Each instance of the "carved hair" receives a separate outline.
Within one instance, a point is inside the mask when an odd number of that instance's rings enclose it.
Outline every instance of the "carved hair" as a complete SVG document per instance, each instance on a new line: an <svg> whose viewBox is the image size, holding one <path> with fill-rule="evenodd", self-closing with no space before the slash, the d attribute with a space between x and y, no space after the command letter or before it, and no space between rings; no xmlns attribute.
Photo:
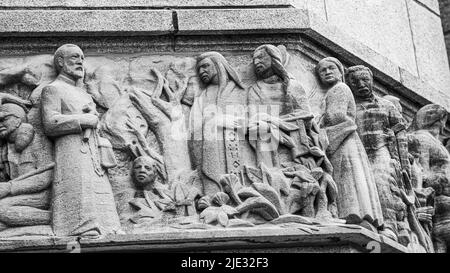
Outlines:
<svg viewBox="0 0 450 273"><path fill-rule="evenodd" d="M343 65L337 58L331 57L326 57L319 61L315 68L316 75L318 78L321 83L321 81L319 73L319 69L320 65L326 62L330 62L334 64L335 64L341 73L341 81L345 83L345 70Z"/></svg>
<svg viewBox="0 0 450 273"><path fill-rule="evenodd" d="M269 56L271 57L272 61L272 68L275 74L281 78L284 90L285 91L287 91L288 85L289 87L290 78L288 73L283 64L283 55L279 48L269 44L265 44L260 46L256 48L254 52L264 49Z"/></svg>
<svg viewBox="0 0 450 273"><path fill-rule="evenodd" d="M369 74L373 80L373 74L371 70L367 67L363 65L357 65L348 68L346 76L348 82L352 74L357 72L362 71L369 73Z"/></svg>
<svg viewBox="0 0 450 273"><path fill-rule="evenodd" d="M197 61L197 65L202 60L208 58L212 61L216 68L218 74L219 88L219 95L226 86L228 79L234 81L236 85L242 89L244 89L243 85L237 73L224 57L224 56L217 52L212 51L210 52L206 52L198 56ZM198 71L198 66L196 70Z"/></svg>
<svg viewBox="0 0 450 273"><path fill-rule="evenodd" d="M62 68L59 64L58 61L59 58L63 58L64 56L67 52L69 48L73 48L73 47L77 48L81 50L77 45L71 44L65 44L61 46L55 51L54 56L53 63L54 61L54 67L59 74Z"/></svg>
<svg viewBox="0 0 450 273"><path fill-rule="evenodd" d="M438 121L440 121L447 118L447 112L445 108L437 104L429 104L419 109L412 123L411 128L412 130L416 130L427 129L429 128Z"/></svg>

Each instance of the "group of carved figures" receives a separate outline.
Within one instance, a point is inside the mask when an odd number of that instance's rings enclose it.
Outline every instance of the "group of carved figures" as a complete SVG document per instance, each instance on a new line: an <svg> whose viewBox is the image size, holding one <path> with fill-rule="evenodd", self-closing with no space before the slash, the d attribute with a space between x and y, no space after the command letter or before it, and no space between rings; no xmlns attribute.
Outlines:
<svg viewBox="0 0 450 273"><path fill-rule="evenodd" d="M291 222L306 224L355 224L381 234L417 251L446 251L450 241L450 154L438 138L446 124L447 110L434 103L419 109L410 127L403 117L399 100L391 96L380 97L374 94L373 74L369 68L359 65L345 69L339 60L329 57L319 61L315 71L322 90L306 93L301 84L285 69L290 56L283 46L263 45L257 48L252 56L256 82L245 87L237 72L222 55L216 52L203 53L197 57L196 77L188 80L172 69L164 76L156 69L151 70L155 83L153 90L132 87L124 88L103 68L98 68L87 84L85 80L84 55L77 45L65 44L54 53L54 67L58 77L44 84L26 66L0 69L0 87L18 83L30 86L32 91L26 98L5 92L0 93L1 180L0 185L0 237L31 235L96 237L113 233L137 233L157 227L175 226L179 228L240 227ZM176 81L168 79L170 73L178 77ZM317 103L313 112L309 100ZM133 189L129 195L123 188Z"/></svg>

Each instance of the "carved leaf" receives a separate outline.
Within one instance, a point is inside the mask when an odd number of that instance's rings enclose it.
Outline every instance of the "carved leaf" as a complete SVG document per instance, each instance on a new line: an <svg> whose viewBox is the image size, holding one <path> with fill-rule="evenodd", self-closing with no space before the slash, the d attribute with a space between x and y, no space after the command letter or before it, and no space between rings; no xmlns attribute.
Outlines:
<svg viewBox="0 0 450 273"><path fill-rule="evenodd" d="M227 193L221 192L217 192L214 196L212 200L213 203L219 206L225 205L229 202L230 198Z"/></svg>
<svg viewBox="0 0 450 273"><path fill-rule="evenodd" d="M220 211L217 216L217 221L218 219L219 224L225 227L229 224L228 223L229 220L227 215L224 211Z"/></svg>
<svg viewBox="0 0 450 273"><path fill-rule="evenodd" d="M245 200L242 204L235 208L240 214L244 213L248 211L255 212L259 214L264 218L269 221L279 217L279 214L275 206L266 199L263 197L253 197Z"/></svg>
<svg viewBox="0 0 450 273"><path fill-rule="evenodd" d="M226 205L222 205L221 207L222 211L226 213L229 217L231 217L239 213L238 212L235 208L234 208L230 206Z"/></svg>
<svg viewBox="0 0 450 273"><path fill-rule="evenodd" d="M261 183L253 183L252 186L266 199L271 203L274 205L278 212L278 213L282 213L281 201L280 197L276 191L269 185Z"/></svg>
<svg viewBox="0 0 450 273"><path fill-rule="evenodd" d="M215 207L208 207L200 214L200 218L204 223L209 224L213 223L213 222L217 221L218 213L217 208Z"/></svg>
<svg viewBox="0 0 450 273"><path fill-rule="evenodd" d="M210 198L209 196L205 196L201 198L200 198L197 203L197 205L198 209L202 211L203 210L211 206Z"/></svg>

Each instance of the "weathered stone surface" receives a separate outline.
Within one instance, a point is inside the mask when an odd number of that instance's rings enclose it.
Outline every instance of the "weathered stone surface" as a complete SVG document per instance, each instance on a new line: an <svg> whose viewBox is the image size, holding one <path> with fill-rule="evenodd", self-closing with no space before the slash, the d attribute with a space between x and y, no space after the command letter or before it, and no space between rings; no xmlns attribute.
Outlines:
<svg viewBox="0 0 450 273"><path fill-rule="evenodd" d="M344 32L349 34L352 39L358 40L377 52L386 57L391 61L408 70L413 74L417 73L414 55L414 46L412 41L406 5L404 1L379 0L375 1L369 0L360 1L344 0L326 0L328 19L328 23L337 27Z"/></svg>
<svg viewBox="0 0 450 273"><path fill-rule="evenodd" d="M166 34L174 31L174 27L172 21L172 11L137 10L131 11L125 10L103 11L105 10L87 11L80 10L68 11L54 11L50 10L44 11L33 11L15 10L13 11L0 11L0 36L16 35L21 36L30 36L43 35L47 36L76 34L81 35L105 35L114 33L153 34Z"/></svg>
<svg viewBox="0 0 450 273"><path fill-rule="evenodd" d="M182 35L193 34L213 34L217 35L231 33L247 33L250 31L255 34L258 33L276 33L281 30L287 33L297 31L308 27L307 17L305 11L293 9L264 9L218 10L177 10L178 20L178 34Z"/></svg>
<svg viewBox="0 0 450 273"><path fill-rule="evenodd" d="M256 247L266 252L274 251L279 253L278 249L286 249L290 252L312 252L311 247L324 247L333 246L345 247L351 245L354 252L374 252L393 253L406 252L407 249L387 238L368 231L357 226L341 227L323 227L311 233L304 232L293 225L293 228L266 227L256 230L241 228L225 230L167 230L138 235L113 235L97 240L82 239L79 243L71 238L62 238L58 237L47 239L41 237L25 239L15 238L0 241L0 252L22 251L45 252L68 252L75 251L86 252L140 250L153 251L216 251L220 250L227 251L245 252Z"/></svg>
<svg viewBox="0 0 450 273"><path fill-rule="evenodd" d="M207 0L165 0L153 0L149 1L145 0L118 0L114 1L102 0L67 0L63 1L45 0L33 0L29 1L19 0L5 0L0 3L0 8L80 8L105 8L153 8L182 7L245 7L252 6L250 7L260 6L269 7L273 6L278 7L291 7L290 0L252 0L248 1L240 0Z"/></svg>
<svg viewBox="0 0 450 273"><path fill-rule="evenodd" d="M399 81L400 77L397 64L393 63L389 58L377 52L361 42L355 39L340 29L324 21L319 17L314 14L309 14L310 28L304 31L313 38L327 45L332 48L336 55L341 55L348 60L347 62L355 63L362 62L366 62L376 69L384 74L383 80L388 81L392 79L395 81Z"/></svg>
<svg viewBox="0 0 450 273"><path fill-rule="evenodd" d="M435 88L446 93L450 85L450 76L449 63L446 52L445 42L442 35L442 26L439 17L431 13L420 5L412 0L408 0L407 2L410 19L412 35L415 46L416 57L418 73L420 78L427 82Z"/></svg>
<svg viewBox="0 0 450 273"><path fill-rule="evenodd" d="M402 85L408 89L406 92L413 98L415 98L419 101L421 101L424 105L430 103L428 102L433 102L438 103L444 107L448 110L450 110L450 100L449 96L445 93L438 90L434 88L428 83L416 77L409 72L405 70L400 68L400 72L401 80Z"/></svg>
<svg viewBox="0 0 450 273"><path fill-rule="evenodd" d="M437 14L435 15L440 15L439 0L414 0L422 4L428 8L433 12Z"/></svg>

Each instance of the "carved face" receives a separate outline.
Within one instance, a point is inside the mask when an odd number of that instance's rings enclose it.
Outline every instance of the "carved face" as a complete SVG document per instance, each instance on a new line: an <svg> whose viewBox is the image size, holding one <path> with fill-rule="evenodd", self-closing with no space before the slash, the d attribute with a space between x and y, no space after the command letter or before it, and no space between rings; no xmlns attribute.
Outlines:
<svg viewBox="0 0 450 273"><path fill-rule="evenodd" d="M338 67L335 63L327 61L325 61L318 64L318 72L320 79L321 82L326 85L333 85L340 81L341 81L343 75L342 74Z"/></svg>
<svg viewBox="0 0 450 273"><path fill-rule="evenodd" d="M362 97L362 98L371 96L372 95L373 85L373 79L369 72L361 70L351 73L349 76L349 83L348 83L353 93L356 97Z"/></svg>
<svg viewBox="0 0 450 273"><path fill-rule="evenodd" d="M211 83L214 78L217 78L217 74L218 74L216 67L212 60L209 58L205 58L198 62L198 74L203 83L207 84Z"/></svg>
<svg viewBox="0 0 450 273"><path fill-rule="evenodd" d="M84 77L84 69L83 65L84 61L84 55L81 49L77 47L68 47L64 55L60 60L60 65L62 65L62 72L76 80Z"/></svg>
<svg viewBox="0 0 450 273"><path fill-rule="evenodd" d="M21 123L21 119L9 113L5 112L0 112L0 139L5 139L7 138L19 127Z"/></svg>
<svg viewBox="0 0 450 273"><path fill-rule="evenodd" d="M132 171L135 184L139 187L144 187L154 183L155 180L157 176L155 165L155 162L149 157L145 156L141 156L136 159L133 164L133 169Z"/></svg>
<svg viewBox="0 0 450 273"><path fill-rule="evenodd" d="M260 49L256 51L255 51L253 55L253 62L257 76L260 77L265 74L265 72L269 70L272 66L272 60L271 56L267 53L265 49Z"/></svg>

